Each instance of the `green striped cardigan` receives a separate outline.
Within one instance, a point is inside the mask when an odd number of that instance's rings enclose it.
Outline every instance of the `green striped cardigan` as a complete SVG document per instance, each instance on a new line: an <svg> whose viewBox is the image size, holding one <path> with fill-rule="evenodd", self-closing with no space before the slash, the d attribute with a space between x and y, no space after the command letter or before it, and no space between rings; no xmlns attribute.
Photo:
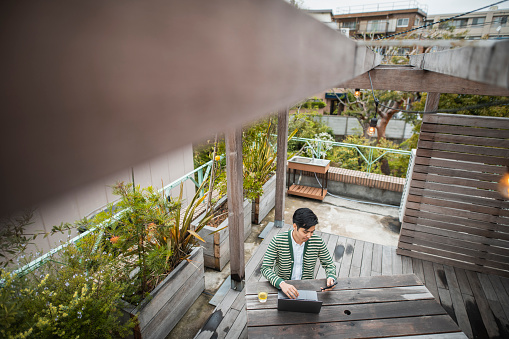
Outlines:
<svg viewBox="0 0 509 339"><path fill-rule="evenodd" d="M274 236L270 242L262 263L261 272L266 279L277 289L284 280L290 280L292 273L294 260L293 259L293 250L291 238L291 230ZM322 239L314 233L309 240L305 243L303 258L302 279L313 279L317 257L325 270L328 278L336 279L336 267Z"/></svg>

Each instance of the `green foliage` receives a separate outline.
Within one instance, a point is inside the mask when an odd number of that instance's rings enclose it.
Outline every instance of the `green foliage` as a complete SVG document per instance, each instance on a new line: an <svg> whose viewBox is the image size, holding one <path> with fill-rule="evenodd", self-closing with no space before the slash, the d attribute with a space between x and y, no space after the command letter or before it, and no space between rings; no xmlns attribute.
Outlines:
<svg viewBox="0 0 509 339"><path fill-rule="evenodd" d="M308 99L307 101L303 103L301 107L303 108L310 109L319 109L325 107L326 105L324 101L320 99Z"/></svg>
<svg viewBox="0 0 509 339"><path fill-rule="evenodd" d="M509 97L491 96L476 95L456 94L444 93L440 94L439 109L452 109L494 102L498 101L509 100ZM453 114L488 116L503 117L509 117L509 106L505 105L506 106L491 106L473 109L463 110L459 111ZM414 109L423 112L427 95L424 93L419 101L414 104Z"/></svg>
<svg viewBox="0 0 509 339"><path fill-rule="evenodd" d="M132 319L126 322L121 320L122 314L118 302L128 285L118 278L114 255L93 251L97 235L91 234L80 241L79 247L73 244L66 247L59 253L59 257L26 276L22 278L13 276L11 273L3 272L4 286L0 290L0 338L112 338L125 337L134 326L136 319Z"/></svg>
<svg viewBox="0 0 509 339"><path fill-rule="evenodd" d="M322 122L321 115L313 115L302 113L292 115L289 124L289 131L297 131L295 134L296 137L313 139L315 135L323 133L327 133L333 136L333 132L331 128ZM293 140L289 140L288 145L288 152L295 152L301 149L306 143L298 141ZM316 122L313 117L320 117Z"/></svg>
<svg viewBox="0 0 509 339"><path fill-rule="evenodd" d="M277 153L272 146L278 142L273 134L275 127L270 118L253 125L244 131L243 142L243 181L244 197L251 200L255 199L263 193L263 186L275 172L277 163ZM221 191L226 192L226 175L224 174L222 177ZM292 138L297 131L295 129L289 136L288 141ZM290 152L289 157L294 156Z"/></svg>
<svg viewBox="0 0 509 339"><path fill-rule="evenodd" d="M214 140L208 140L204 143L195 145L193 152L194 168L197 168L212 160L212 156L214 147ZM218 142L217 154L225 154L225 141L221 138Z"/></svg>
<svg viewBox="0 0 509 339"><path fill-rule="evenodd" d="M367 172L368 168L368 164L362 157L369 159L369 149L360 147L358 149L354 148L340 147L334 147L327 157L333 165L343 168L354 170ZM392 153L383 155L383 159L387 159L391 166L390 167L390 176L405 177L409 159L408 155L394 154ZM377 145L375 140L363 137L359 135L350 135L343 142L358 145L375 146L385 148L398 149L397 145L383 138ZM371 166L371 173L383 174L381 168L380 161ZM374 149L372 156L373 160L379 157L385 151Z"/></svg>
<svg viewBox="0 0 509 339"><path fill-rule="evenodd" d="M24 210L21 214L16 216L10 215L0 218L0 266L5 268L12 264L13 264L15 258L21 253L25 251L27 247L37 236L37 234L25 234L25 227L31 224L31 220L33 216L33 210Z"/></svg>
<svg viewBox="0 0 509 339"><path fill-rule="evenodd" d="M315 135L310 143L304 147L305 151L305 155L309 157L320 158L324 159L333 148L332 144L328 142L333 142L334 138L328 133L323 132ZM320 142L324 140L326 142Z"/></svg>

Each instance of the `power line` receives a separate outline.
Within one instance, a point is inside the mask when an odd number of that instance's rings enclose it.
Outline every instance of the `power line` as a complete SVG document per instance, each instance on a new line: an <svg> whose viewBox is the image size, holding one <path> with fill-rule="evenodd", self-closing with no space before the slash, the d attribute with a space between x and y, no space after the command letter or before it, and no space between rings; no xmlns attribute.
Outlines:
<svg viewBox="0 0 509 339"><path fill-rule="evenodd" d="M428 27L437 24L452 20L459 17L487 8L507 1L509 0L503 0L474 10L460 14L435 22L426 24L419 27L415 28L402 32L383 37L374 40L381 40L400 35L417 30L419 29Z"/></svg>

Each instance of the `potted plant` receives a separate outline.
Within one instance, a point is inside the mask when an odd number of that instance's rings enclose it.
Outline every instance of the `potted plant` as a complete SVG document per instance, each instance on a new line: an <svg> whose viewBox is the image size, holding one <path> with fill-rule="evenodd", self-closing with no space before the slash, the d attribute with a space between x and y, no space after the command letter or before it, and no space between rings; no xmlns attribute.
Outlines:
<svg viewBox="0 0 509 339"><path fill-rule="evenodd" d="M124 310L138 319L135 329L135 338L162 338L168 334L204 289L203 250L197 246L197 240L204 240L197 234L211 218L211 212L205 213L194 230L190 225L197 207L203 202L205 196L199 197L201 186L184 211L181 210L183 189L182 184L179 197L176 201L167 199L151 187L141 189L130 184L118 183L112 191L121 198L116 207L124 211L109 230L110 251L118 254L119 268L123 280L130 281L131 288L124 295Z"/></svg>

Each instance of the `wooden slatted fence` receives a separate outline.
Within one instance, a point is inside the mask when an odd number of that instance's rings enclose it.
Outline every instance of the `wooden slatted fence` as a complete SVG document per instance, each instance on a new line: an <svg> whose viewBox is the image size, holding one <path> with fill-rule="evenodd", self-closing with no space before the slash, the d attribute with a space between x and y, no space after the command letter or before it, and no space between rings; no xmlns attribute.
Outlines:
<svg viewBox="0 0 509 339"><path fill-rule="evenodd" d="M509 163L509 119L505 118L470 116L442 114L429 114L424 117L405 211L397 250L399 254L476 271L496 274L509 277L509 201L501 196L497 191L497 184Z"/></svg>

